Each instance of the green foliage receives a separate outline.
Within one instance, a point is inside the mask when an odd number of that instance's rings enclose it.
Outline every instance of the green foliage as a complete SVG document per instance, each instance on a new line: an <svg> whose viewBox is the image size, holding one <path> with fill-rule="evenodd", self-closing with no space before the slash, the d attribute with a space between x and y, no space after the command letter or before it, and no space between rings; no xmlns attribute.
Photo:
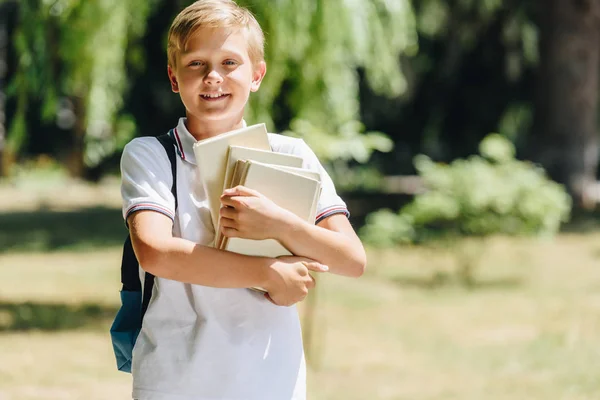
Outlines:
<svg viewBox="0 0 600 400"><path fill-rule="evenodd" d="M381 132L368 132L364 133L364 125L358 121L354 120L349 121L338 127L339 131L329 131L326 126L312 124L309 120L296 119L291 122L290 130L283 134L303 138L322 159L329 160L355 160L361 163L366 163L371 155L373 151L388 152L393 148L393 142Z"/></svg>
<svg viewBox="0 0 600 400"><path fill-rule="evenodd" d="M56 88L53 83L52 74L54 64L49 49L48 42L54 37L49 29L45 15L48 10L44 7L40 7L37 1L25 0L19 3L19 20L13 36L13 44L17 57L18 68L7 89L7 95L17 98L17 106L10 126L7 141L7 150L16 155L27 140L27 133L26 114L31 98L43 101L47 104L53 104L56 98ZM43 107L42 117L48 120L50 107Z"/></svg>
<svg viewBox="0 0 600 400"><path fill-rule="evenodd" d="M399 214L387 209L383 209L372 213L367 216L366 223L361 229L360 234L363 240L368 244L379 247L390 247L397 244L406 244L410 243L415 234L412 222L406 215Z"/></svg>
<svg viewBox="0 0 600 400"><path fill-rule="evenodd" d="M363 140L354 134L362 130L355 121L359 119L358 69L364 70L368 82L378 93L394 96L401 94L406 88L406 82L400 68L400 55L414 53L417 48L416 28L410 0L375 0L365 1L329 0L280 1L274 8L272 0L244 0L239 3L247 6L256 14L267 37L266 56L268 74L259 91L252 96L247 116L252 121L264 121L272 129L273 113L282 90L285 90L285 106L291 108L295 120L290 129L306 139L311 146L316 146L317 155L326 159L352 158L364 163L372 149L389 148L389 144L379 135L370 135ZM318 144L333 141L339 142L343 146L333 147Z"/></svg>
<svg viewBox="0 0 600 400"><path fill-rule="evenodd" d="M70 93L80 93L86 100L86 136L85 163L89 166L95 166L105 157L113 153L118 147L116 137L123 134L115 129L120 126L118 114L122 105L122 95L127 83L126 66L126 58L131 40L144 34L148 14L157 1L135 0L102 0L92 2L64 1L65 7L58 16L63 19L59 25L62 29L62 59L71 75L65 77L65 92Z"/></svg>
<svg viewBox="0 0 600 400"><path fill-rule="evenodd" d="M377 167L369 164L355 165L351 165L341 160L336 160L326 165L330 176L335 183L337 191L341 193L356 192L360 191L365 192L380 193L384 183L384 176Z"/></svg>
<svg viewBox="0 0 600 400"><path fill-rule="evenodd" d="M459 236L483 237L496 234L515 235L554 235L562 223L567 221L570 213L571 201L564 188L546 177L543 170L527 162L514 159L515 150L511 142L497 134L490 134L480 144L480 154L466 159L458 159L448 165L434 162L424 155L416 156L415 165L428 190L416 195L412 202L401 209L399 213L393 213L388 210L379 211L369 217L361 233L364 240L374 245L389 245L393 243L428 243Z"/></svg>
<svg viewBox="0 0 600 400"><path fill-rule="evenodd" d="M341 143L335 152L317 150L320 156L327 158L355 159L364 162L372 150L390 148L389 142L380 134L369 134L363 139L357 123L359 108L358 90L359 80L358 69L363 70L369 83L379 93L396 96L405 90L406 85L399 63L400 55L416 52L416 29L410 0L381 0L359 1L335 0L303 0L279 2L274 6L272 0L240 0L240 4L248 6L257 16L267 36L266 57L270 71L259 92L252 97L247 116L251 121L264 121L273 129L273 114L281 97L286 99L283 108L291 110L300 127L305 120L322 132L326 132L325 141ZM88 166L95 166L107 156L120 149L123 136L136 131L121 122L122 97L127 87L126 62L137 70L143 70L143 55L135 40L144 34L149 15L164 0L55 0L24 0L19 3L17 28L13 40L18 59L18 69L12 80L12 95L19 99L8 144L17 154L27 139L26 110L34 100L41 101L45 122L56 120L62 98L69 99L74 106L76 137L82 136L85 144L85 161ZM308 134L306 138L313 145L320 142ZM308 130L294 129L300 136Z"/></svg>
<svg viewBox="0 0 600 400"><path fill-rule="evenodd" d="M501 20L501 40L506 48L505 63L505 72L510 81L514 81L521 77L525 66L535 65L538 61L539 49L538 29L528 16L527 10L531 3L525 1L513 3L500 0L461 0L454 2L443 0L421 0L415 3L418 31L426 38L440 38L446 36L457 41L451 45L458 45L458 52L464 52L480 44L481 34L493 24ZM505 15L501 19L498 15Z"/></svg>
<svg viewBox="0 0 600 400"><path fill-rule="evenodd" d="M531 105L517 102L509 105L500 119L498 130L500 133L513 141L523 138L524 134L530 131L533 121L533 110Z"/></svg>
<svg viewBox="0 0 600 400"><path fill-rule="evenodd" d="M130 41L144 33L148 14L158 0L97 0L93 1L67 0L48 1L40 0L26 0L19 3L19 19L14 39L15 49L18 55L18 68L13 78L11 94L18 96L18 105L9 137L9 145L14 152L18 152L25 140L26 128L24 116L30 101L36 99L41 100L44 120L53 120L59 111L57 99L61 96L78 99L81 107L76 110L76 116L85 129L85 161L88 166L94 166L117 148L114 136L115 126L122 103L122 97L127 81L125 64Z"/></svg>
<svg viewBox="0 0 600 400"><path fill-rule="evenodd" d="M282 133L286 135L303 138L318 156L320 160L327 162L328 170L335 182L339 190L345 191L359 190L376 191L381 188L383 177L376 169L368 165L367 162L374 151L385 152L391 151L394 143L385 134L378 132L364 132L365 128L361 121L351 120L339 127L339 131L329 131L326 127L315 125L308 120L294 119L291 123L290 130ZM348 162L353 160L363 164L359 166L350 167Z"/></svg>

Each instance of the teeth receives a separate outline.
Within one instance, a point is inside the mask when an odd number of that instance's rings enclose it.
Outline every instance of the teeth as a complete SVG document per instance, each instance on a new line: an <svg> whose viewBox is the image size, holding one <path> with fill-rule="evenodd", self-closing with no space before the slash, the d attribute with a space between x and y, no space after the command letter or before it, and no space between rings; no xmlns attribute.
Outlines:
<svg viewBox="0 0 600 400"><path fill-rule="evenodd" d="M205 94L201 96L211 98L216 98L226 95L224 94Z"/></svg>

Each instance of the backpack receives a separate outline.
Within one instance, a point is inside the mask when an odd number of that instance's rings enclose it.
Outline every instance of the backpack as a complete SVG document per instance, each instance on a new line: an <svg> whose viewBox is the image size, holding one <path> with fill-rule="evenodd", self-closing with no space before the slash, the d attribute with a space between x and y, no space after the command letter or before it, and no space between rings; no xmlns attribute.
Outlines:
<svg viewBox="0 0 600 400"><path fill-rule="evenodd" d="M134 346L142 326L142 320L151 299L155 275L145 272L143 292L139 274L139 263L133 250L130 234L124 242L121 266L121 275L122 289L120 293L121 306L116 315L110 330L112 344L116 359L118 371L131 372L132 355ZM156 138L164 148L169 158L173 180L171 191L175 201L175 211L177 207L176 160L174 144L168 133Z"/></svg>

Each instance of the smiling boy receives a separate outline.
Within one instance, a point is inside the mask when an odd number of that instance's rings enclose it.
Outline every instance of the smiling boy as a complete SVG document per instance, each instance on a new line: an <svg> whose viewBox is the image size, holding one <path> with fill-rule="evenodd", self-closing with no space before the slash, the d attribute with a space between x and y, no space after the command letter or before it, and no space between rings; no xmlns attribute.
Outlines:
<svg viewBox="0 0 600 400"><path fill-rule="evenodd" d="M253 15L230 0L199 0L176 16L169 33L168 48L168 74L173 92L178 93L186 109L186 115L170 133L177 150L177 210L171 191L172 179L169 161L159 142L150 137L136 138L126 146L121 162L123 209L136 255L143 270L156 276L153 292L133 354L133 397L142 400L252 400L265 399L282 400L306 398L305 367L299 320L294 304L302 300L315 283L309 272L330 272L348 276L361 276L367 262L364 249L348 221L346 206L336 193L332 182L314 154L302 140L269 133L269 140L273 151L299 155L305 159L302 166L321 173L323 188L315 224L309 224L275 204L261 194L243 187L227 190L222 197L221 218L224 236L257 239L277 239L296 256L275 259L240 255L209 247L215 235L205 193L199 186L193 150L194 143L244 126L243 113L250 94L258 90L266 72L262 32ZM264 287L268 293L264 296L247 288Z"/></svg>

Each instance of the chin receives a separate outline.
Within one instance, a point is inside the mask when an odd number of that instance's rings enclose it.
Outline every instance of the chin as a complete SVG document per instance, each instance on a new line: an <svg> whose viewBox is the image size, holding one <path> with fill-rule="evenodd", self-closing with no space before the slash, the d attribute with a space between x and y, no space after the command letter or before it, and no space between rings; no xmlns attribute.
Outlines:
<svg viewBox="0 0 600 400"><path fill-rule="evenodd" d="M236 120L242 121L241 120L243 117L243 110L239 112L234 112L230 110L222 110L220 111L214 110L206 112L206 111L196 113L195 115L197 119L203 120L209 122L222 122Z"/></svg>

